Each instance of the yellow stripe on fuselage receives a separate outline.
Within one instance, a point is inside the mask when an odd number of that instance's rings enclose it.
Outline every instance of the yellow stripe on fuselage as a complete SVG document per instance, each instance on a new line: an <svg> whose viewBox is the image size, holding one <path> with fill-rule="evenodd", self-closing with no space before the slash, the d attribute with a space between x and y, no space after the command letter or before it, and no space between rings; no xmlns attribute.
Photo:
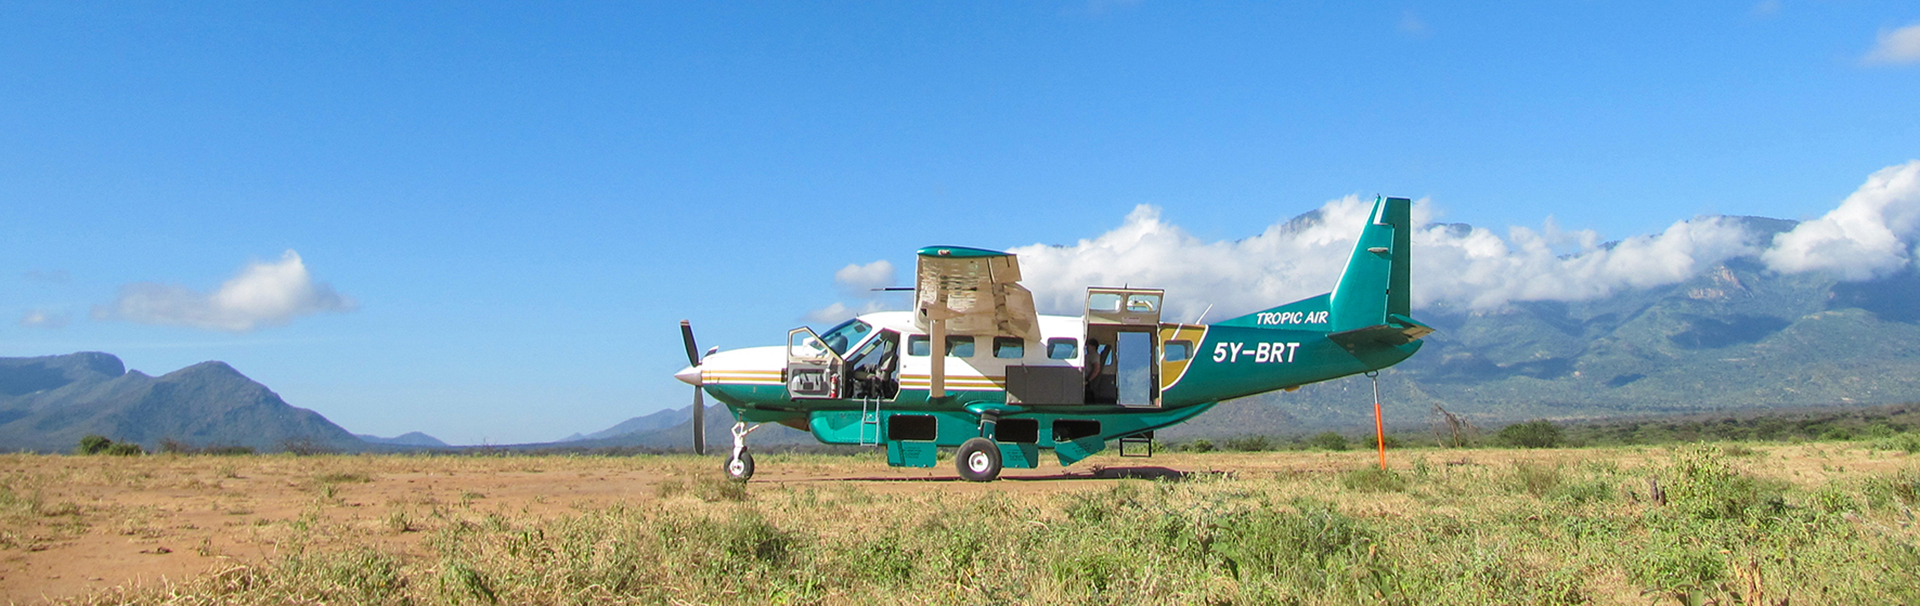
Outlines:
<svg viewBox="0 0 1920 606"><path fill-rule="evenodd" d="M980 376L954 376L950 375L945 377L944 384L947 389L972 390L1005 390L1006 377ZM908 389L928 389L931 385L931 375L902 374L901 379L901 387Z"/></svg>
<svg viewBox="0 0 1920 606"><path fill-rule="evenodd" d="M782 385L782 371L744 370L703 370L702 375L702 384L749 384Z"/></svg>

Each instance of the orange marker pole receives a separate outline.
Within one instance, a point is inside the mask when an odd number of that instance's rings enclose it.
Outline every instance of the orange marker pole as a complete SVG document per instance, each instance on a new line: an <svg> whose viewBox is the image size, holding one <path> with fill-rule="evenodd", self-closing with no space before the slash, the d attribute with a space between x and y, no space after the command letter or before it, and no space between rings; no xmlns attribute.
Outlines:
<svg viewBox="0 0 1920 606"><path fill-rule="evenodd" d="M1380 403L1376 400L1375 405L1377 444L1378 442L1380 467L1383 471L1387 470L1386 453L1386 447L1384 441L1384 430Z"/></svg>
<svg viewBox="0 0 1920 606"><path fill-rule="evenodd" d="M1383 417L1378 390L1377 371L1366 373L1372 381L1376 422L1376 434L1379 456L1380 470L1387 471L1386 450L1384 439L1384 428Z"/></svg>

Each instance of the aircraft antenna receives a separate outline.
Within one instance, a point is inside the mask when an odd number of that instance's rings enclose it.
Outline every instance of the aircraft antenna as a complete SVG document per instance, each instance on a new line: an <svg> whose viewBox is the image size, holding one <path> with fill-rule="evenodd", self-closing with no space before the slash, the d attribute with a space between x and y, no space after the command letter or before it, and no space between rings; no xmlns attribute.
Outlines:
<svg viewBox="0 0 1920 606"><path fill-rule="evenodd" d="M1214 305L1210 303L1203 311L1191 324L1200 324L1201 322Z"/></svg>
<svg viewBox="0 0 1920 606"><path fill-rule="evenodd" d="M1384 427L1378 387L1378 378L1379 372L1375 370L1364 373L1372 382L1372 387L1374 399L1374 409L1376 420L1376 434L1379 456L1380 470L1387 471L1386 448L1384 437Z"/></svg>

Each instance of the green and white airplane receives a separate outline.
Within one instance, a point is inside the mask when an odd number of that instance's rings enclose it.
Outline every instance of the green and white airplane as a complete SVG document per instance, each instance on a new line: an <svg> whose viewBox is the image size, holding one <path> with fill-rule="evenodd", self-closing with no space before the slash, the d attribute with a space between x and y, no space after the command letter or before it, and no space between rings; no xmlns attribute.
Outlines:
<svg viewBox="0 0 1920 606"><path fill-rule="evenodd" d="M733 447L724 467L729 477L743 482L755 472L745 437L766 422L809 431L824 444L884 445L890 466L933 467L938 447L955 447L959 476L970 481L992 481L1004 467L1037 468L1040 449L1051 449L1062 466L1073 464L1120 439L1121 448L1150 439L1153 431L1190 420L1221 401L1384 369L1413 355L1433 329L1410 318L1409 279L1410 201L1403 198L1378 199L1336 286L1328 293L1213 324L1162 323L1163 290L1090 286L1083 317L1038 315L1030 292L1022 287L1015 254L941 245L919 250L913 311L868 313L818 334L806 327L790 330L786 345L698 353L690 326L681 322L690 365L674 376L695 386L694 448L704 452L702 391L722 401L734 415Z"/></svg>

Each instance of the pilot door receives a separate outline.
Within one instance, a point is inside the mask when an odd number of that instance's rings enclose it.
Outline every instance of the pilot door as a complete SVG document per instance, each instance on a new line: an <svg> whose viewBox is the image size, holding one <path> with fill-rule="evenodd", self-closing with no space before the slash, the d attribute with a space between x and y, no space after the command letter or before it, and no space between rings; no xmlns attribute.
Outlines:
<svg viewBox="0 0 1920 606"><path fill-rule="evenodd" d="M844 389L844 361L839 354L826 346L822 339L809 328L802 327L790 330L787 351L786 386L790 397L796 399L836 399L841 397Z"/></svg>
<svg viewBox="0 0 1920 606"><path fill-rule="evenodd" d="M1156 407L1160 405L1157 335L1163 291L1157 289L1089 288L1086 315L1086 346L1087 402L1097 404L1109 404L1127 407Z"/></svg>

